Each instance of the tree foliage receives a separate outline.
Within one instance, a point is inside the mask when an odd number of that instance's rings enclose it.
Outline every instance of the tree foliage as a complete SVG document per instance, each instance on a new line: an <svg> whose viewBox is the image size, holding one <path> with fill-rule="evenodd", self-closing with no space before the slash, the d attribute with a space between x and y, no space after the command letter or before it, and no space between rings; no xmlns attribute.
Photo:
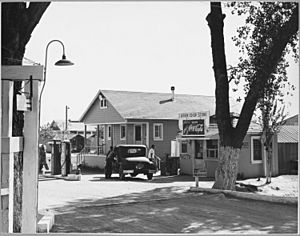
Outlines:
<svg viewBox="0 0 300 236"><path fill-rule="evenodd" d="M265 55L270 55L281 31L290 20L298 9L298 3L294 2L231 2L226 5L233 8L232 14L246 15L245 25L238 28L237 35L232 38L238 48L241 55L237 66L231 66L231 72L228 79L234 81L234 85L238 85L241 80L245 80L244 90L247 95L253 82L257 79L256 74L260 71L264 72L264 66L267 65L265 59L269 59ZM287 88L294 90L295 87L288 81L286 69L289 67L289 62L287 59L287 54L291 54L297 63L299 56L299 49L298 44L299 38L297 33L294 33L289 39L286 46L283 50L277 64L269 76L263 90L260 91L259 97L262 98L266 90L268 90L268 95L271 94L277 96L278 101L283 101L282 97ZM237 90L236 86L234 86L233 91ZM267 71L265 71L267 77ZM287 92L289 95L290 91Z"/></svg>
<svg viewBox="0 0 300 236"><path fill-rule="evenodd" d="M39 136L40 134L39 139L39 143L41 144L45 144L49 141L53 139L55 135L55 131L53 131L53 130L50 123L49 122L46 124L41 126L40 129Z"/></svg>

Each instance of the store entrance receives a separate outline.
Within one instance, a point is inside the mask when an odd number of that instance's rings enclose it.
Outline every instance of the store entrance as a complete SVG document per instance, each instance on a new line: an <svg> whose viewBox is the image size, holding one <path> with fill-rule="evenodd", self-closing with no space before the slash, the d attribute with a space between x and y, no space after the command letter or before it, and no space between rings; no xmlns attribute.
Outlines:
<svg viewBox="0 0 300 236"><path fill-rule="evenodd" d="M203 161L204 155L204 140L195 140L195 159L202 159Z"/></svg>

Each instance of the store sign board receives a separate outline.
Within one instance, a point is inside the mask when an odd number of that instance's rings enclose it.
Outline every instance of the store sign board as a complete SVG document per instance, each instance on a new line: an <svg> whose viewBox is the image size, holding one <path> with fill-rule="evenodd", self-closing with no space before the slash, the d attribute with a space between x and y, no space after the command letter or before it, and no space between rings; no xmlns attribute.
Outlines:
<svg viewBox="0 0 300 236"><path fill-rule="evenodd" d="M193 119L198 117L199 118L206 117L208 116L209 118L209 112L191 112L189 113L180 113L179 115L179 119Z"/></svg>
<svg viewBox="0 0 300 236"><path fill-rule="evenodd" d="M194 120L183 120L183 135L203 135L205 134L204 119L198 119Z"/></svg>
<svg viewBox="0 0 300 236"><path fill-rule="evenodd" d="M183 135L190 135L194 136L201 135L205 135L206 131L208 130L209 124L209 119L210 115L208 110L204 112L198 112L180 113L179 116L179 128L183 131Z"/></svg>

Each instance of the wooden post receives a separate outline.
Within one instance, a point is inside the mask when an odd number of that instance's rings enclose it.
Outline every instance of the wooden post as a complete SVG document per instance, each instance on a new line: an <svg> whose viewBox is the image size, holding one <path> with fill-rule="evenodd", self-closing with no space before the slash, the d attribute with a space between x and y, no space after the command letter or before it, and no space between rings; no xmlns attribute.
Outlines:
<svg viewBox="0 0 300 236"><path fill-rule="evenodd" d="M65 141L64 140L61 144L61 151L62 149L61 154L61 175L63 176L67 176L66 159L67 159L66 156L66 150L67 152L66 147L67 149L66 145L67 145Z"/></svg>
<svg viewBox="0 0 300 236"><path fill-rule="evenodd" d="M32 234L36 232L38 205L38 164L39 154L38 150L39 128L39 87L40 81L34 80L32 87L33 91L32 102L32 111L25 111L24 116L24 149L23 156L24 154L23 169L23 195L22 200L23 204L22 215L22 233L28 233ZM39 77L42 78L42 74L40 74Z"/></svg>
<svg viewBox="0 0 300 236"><path fill-rule="evenodd" d="M14 194L14 153L10 149L10 139L12 135L12 126L13 104L13 82L9 81L2 81L2 113L1 128L2 126L1 135L2 151L1 156L1 203L0 201L1 209L1 225L0 232L6 232L13 233L13 224ZM4 138L8 140L8 143L4 144ZM8 150L4 153L4 146L5 145ZM2 171L3 170L9 170L7 171Z"/></svg>
<svg viewBox="0 0 300 236"><path fill-rule="evenodd" d="M84 149L86 147L87 139L87 125L84 125Z"/></svg>
<svg viewBox="0 0 300 236"><path fill-rule="evenodd" d="M114 135L113 124L111 124L111 146L115 145L114 144L113 139L114 139Z"/></svg>
<svg viewBox="0 0 300 236"><path fill-rule="evenodd" d="M0 142L0 233L3 232L4 232L3 229L3 209L2 192L2 142ZM1 138L2 136L2 80L0 83L0 89L1 93L0 100L0 128ZM0 6L0 12L2 9L1 4ZM1 12L0 14L1 16Z"/></svg>
<svg viewBox="0 0 300 236"><path fill-rule="evenodd" d="M97 155L101 154L100 153L100 128L98 124L97 126Z"/></svg>
<svg viewBox="0 0 300 236"><path fill-rule="evenodd" d="M199 177L197 175L195 178L196 183L196 187L199 187Z"/></svg>

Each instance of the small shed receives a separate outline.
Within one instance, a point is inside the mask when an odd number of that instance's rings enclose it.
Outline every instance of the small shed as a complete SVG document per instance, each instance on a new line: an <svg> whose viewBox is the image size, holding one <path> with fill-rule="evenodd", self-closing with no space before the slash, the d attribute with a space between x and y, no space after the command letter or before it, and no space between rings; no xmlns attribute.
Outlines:
<svg viewBox="0 0 300 236"><path fill-rule="evenodd" d="M298 126L294 125L286 125L282 126L279 133L278 134L278 158L279 174L297 174L298 172L298 136L299 138Z"/></svg>
<svg viewBox="0 0 300 236"><path fill-rule="evenodd" d="M74 152L79 152L83 149L84 145L84 136L79 134L71 134L67 136L70 141L71 145L71 151Z"/></svg>

